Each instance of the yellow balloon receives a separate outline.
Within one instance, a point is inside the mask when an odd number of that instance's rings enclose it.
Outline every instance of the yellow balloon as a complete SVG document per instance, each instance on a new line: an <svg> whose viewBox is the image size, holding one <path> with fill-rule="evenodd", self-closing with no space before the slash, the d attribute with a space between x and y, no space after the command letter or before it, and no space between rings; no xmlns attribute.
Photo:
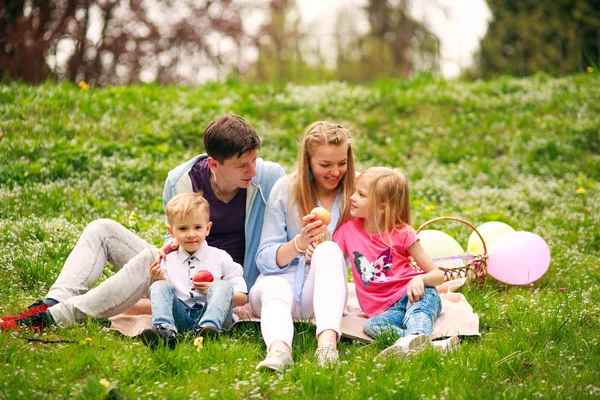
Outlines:
<svg viewBox="0 0 600 400"><path fill-rule="evenodd" d="M497 221L489 221L477 227L477 231L480 233L484 240L487 248L489 250L490 245L499 238L508 234L515 232L515 230L509 225L505 223ZM469 238L467 246L468 254L477 255L483 254L484 251L482 242L477 233L473 232L472 233Z"/></svg>
<svg viewBox="0 0 600 400"><path fill-rule="evenodd" d="M449 257L464 254L464 251L462 247L456 240L446 233L436 230L423 230L417 234L424 249L431 258L436 258Z"/></svg>

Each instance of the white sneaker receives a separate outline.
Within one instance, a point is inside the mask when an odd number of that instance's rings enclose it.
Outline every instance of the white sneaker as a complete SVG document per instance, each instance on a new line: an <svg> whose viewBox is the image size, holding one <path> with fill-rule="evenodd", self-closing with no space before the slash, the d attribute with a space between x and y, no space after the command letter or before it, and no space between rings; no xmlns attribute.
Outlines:
<svg viewBox="0 0 600 400"><path fill-rule="evenodd" d="M330 344L322 348L317 349L316 354L317 365L320 367L325 367L332 366L338 363L339 359L339 352L337 349L335 344Z"/></svg>
<svg viewBox="0 0 600 400"><path fill-rule="evenodd" d="M257 365L256 369L259 370L269 370L283 372L293 364L291 353L279 350L270 350L267 354L264 360Z"/></svg>
<svg viewBox="0 0 600 400"><path fill-rule="evenodd" d="M428 347L432 346L431 336L423 334L416 335L408 335L399 339L391 346L380 352L376 359L386 358L392 356L403 356L416 353Z"/></svg>
<svg viewBox="0 0 600 400"><path fill-rule="evenodd" d="M440 351L443 352L449 352L459 347L460 345L460 340L457 336L453 336L446 339L433 341L432 343L435 349Z"/></svg>

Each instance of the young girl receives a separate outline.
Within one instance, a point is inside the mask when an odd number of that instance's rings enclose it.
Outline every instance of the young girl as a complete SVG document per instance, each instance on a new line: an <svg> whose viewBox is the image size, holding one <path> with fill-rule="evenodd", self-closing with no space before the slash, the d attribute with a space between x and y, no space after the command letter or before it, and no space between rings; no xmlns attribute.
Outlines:
<svg viewBox="0 0 600 400"><path fill-rule="evenodd" d="M354 193L351 197L351 219L339 227L333 237L343 252L348 255L353 267L353 274L357 295L361 308L369 317L364 326L364 332L373 338L387 332L399 335L398 341L379 355L383 357L396 354L404 354L432 344L431 335L434 322L441 312L441 301L435 286L443 284L444 276L424 250L410 224L409 190L407 180L401 172L383 167L375 167L367 170L357 178ZM447 350L459 344L457 336L434 344ZM413 257L423 272L415 270L410 263L409 256Z"/></svg>
<svg viewBox="0 0 600 400"><path fill-rule="evenodd" d="M350 133L336 123L318 121L309 126L304 133L300 145L296 172L279 180L271 191L265 214L260 246L257 255L257 264L261 273L249 295L252 312L261 318L261 330L268 352L265 359L256 368L282 371L292 364L293 319L310 318L313 314L316 320L318 348L316 354L317 364L324 366L338 361L337 342L341 335L341 320L347 297L346 268L343 254L337 245L330 241L320 244L312 256L311 265L305 263L305 252L309 245L324 238L326 232L332 233L336 227L350 217L349 202L353 192L355 175ZM327 209L332 217L327 227L310 212L317 205Z"/></svg>

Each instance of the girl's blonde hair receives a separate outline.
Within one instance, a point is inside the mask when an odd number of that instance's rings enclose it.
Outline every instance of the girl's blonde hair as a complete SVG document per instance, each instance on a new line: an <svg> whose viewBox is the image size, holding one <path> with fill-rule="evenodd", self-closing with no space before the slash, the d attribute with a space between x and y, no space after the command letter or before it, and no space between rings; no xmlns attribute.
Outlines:
<svg viewBox="0 0 600 400"><path fill-rule="evenodd" d="M300 142L296 173L296 184L291 187L292 192L290 198L298 207L301 215L307 215L318 204L318 200L315 186L316 183L311 176L310 163L311 157L317 147L330 144L338 146L347 146L347 170L339 184L342 191L342 213L338 226L350 218L350 198L354 190L355 174L354 160L352 150L352 139L348 130L336 123L321 121L317 121L310 125L305 131Z"/></svg>
<svg viewBox="0 0 600 400"><path fill-rule="evenodd" d="M400 229L407 225L411 225L411 218L409 192L409 187L408 182L405 176L400 170L383 167L371 167L358 176L357 180L366 180L368 187L368 197L369 201L368 210L370 215L379 215L380 219L377 222L377 226L382 227L382 231L390 232Z"/></svg>

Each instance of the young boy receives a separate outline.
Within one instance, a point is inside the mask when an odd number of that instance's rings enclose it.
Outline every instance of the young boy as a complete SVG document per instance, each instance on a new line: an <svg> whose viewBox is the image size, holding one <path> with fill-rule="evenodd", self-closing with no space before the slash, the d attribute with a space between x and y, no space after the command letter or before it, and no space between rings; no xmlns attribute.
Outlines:
<svg viewBox="0 0 600 400"><path fill-rule="evenodd" d="M153 328L144 329L141 334L142 341L152 349L162 342L166 343L170 348L174 348L177 340L177 333L194 330L201 336L216 336L222 328L226 328L232 323L232 307L245 304L247 300L247 288L243 276L242 266L234 261L225 251L209 246L205 240L211 229L209 202L199 193L187 193L177 195L168 202L165 209L169 232L179 245L178 250L168 254L159 265L153 265L149 273L154 282L149 289L149 296L152 304ZM202 270L210 272L214 280L197 282L193 275Z"/></svg>

